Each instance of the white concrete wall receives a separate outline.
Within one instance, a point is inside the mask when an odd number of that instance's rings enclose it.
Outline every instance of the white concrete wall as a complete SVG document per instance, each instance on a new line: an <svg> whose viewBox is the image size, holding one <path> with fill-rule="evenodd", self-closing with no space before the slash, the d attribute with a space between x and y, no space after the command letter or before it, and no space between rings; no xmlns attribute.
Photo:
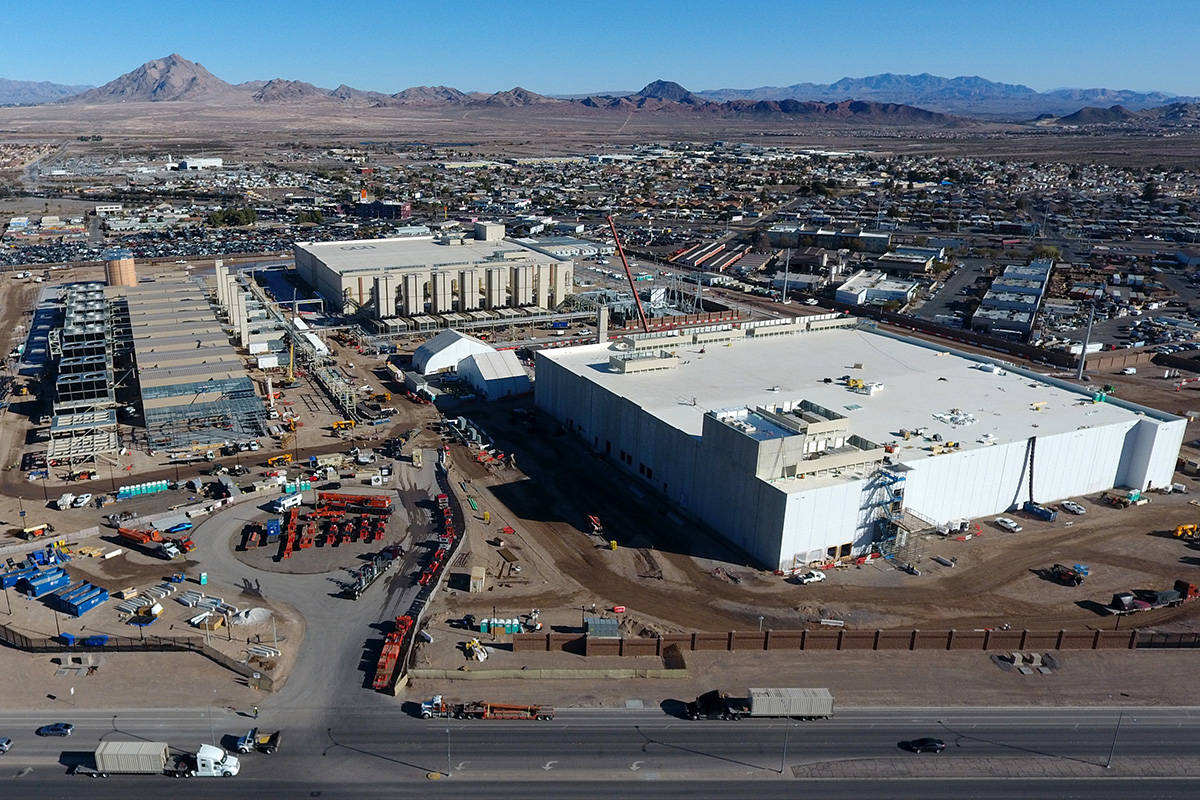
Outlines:
<svg viewBox="0 0 1200 800"><path fill-rule="evenodd" d="M905 505L923 515L938 522L1002 513L1029 498L1028 477L1025 473L1026 441L1017 442L928 457L911 461L905 488ZM1037 437L1033 470L1034 498L1038 503L1048 503L1075 496L1107 490L1120 483L1120 471L1124 453L1134 444L1136 420L1127 423L1073 431L1046 437Z"/></svg>
<svg viewBox="0 0 1200 800"><path fill-rule="evenodd" d="M786 494L786 508L783 515L781 536L777 534L776 556L782 570L825 558L827 548L852 543L857 551L869 543L856 541L856 530L866 480L841 482L812 490Z"/></svg>

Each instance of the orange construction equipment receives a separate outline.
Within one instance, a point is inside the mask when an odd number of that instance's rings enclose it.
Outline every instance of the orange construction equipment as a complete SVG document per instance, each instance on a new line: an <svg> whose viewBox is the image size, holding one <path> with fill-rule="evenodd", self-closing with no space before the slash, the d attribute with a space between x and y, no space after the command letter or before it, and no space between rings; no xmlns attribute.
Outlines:
<svg viewBox="0 0 1200 800"><path fill-rule="evenodd" d="M289 510L283 547L281 558L286 559L291 557L296 541L298 513L298 509L294 507Z"/></svg>
<svg viewBox="0 0 1200 800"><path fill-rule="evenodd" d="M144 545L153 542L160 542L165 541L159 531L155 529L147 529L143 530L127 528L118 528L118 534L120 537L137 544Z"/></svg>
<svg viewBox="0 0 1200 800"><path fill-rule="evenodd" d="M335 420L332 424L332 429L336 431L344 429L353 429L356 425L356 420L344 419L342 420Z"/></svg>
<svg viewBox="0 0 1200 800"><path fill-rule="evenodd" d="M624 251L615 223L612 217L608 215L607 220L614 238L614 242L625 272L636 306L639 322L644 332L650 332L647 318L641 302L640 296L627 260Z"/></svg>
<svg viewBox="0 0 1200 800"><path fill-rule="evenodd" d="M411 617L405 615L396 618L394 622L394 630L385 637L385 642L377 666L372 686L376 690L382 690L390 688L394 682L396 669L401 655L404 639L413 626L413 621Z"/></svg>
<svg viewBox="0 0 1200 800"><path fill-rule="evenodd" d="M292 462L293 458L289 452L267 459L267 466L276 466L284 464L288 464Z"/></svg>
<svg viewBox="0 0 1200 800"><path fill-rule="evenodd" d="M385 495L357 495L328 492L318 492L317 503L318 509L323 507L360 510L367 513L384 514L391 514L393 509L391 498Z"/></svg>
<svg viewBox="0 0 1200 800"><path fill-rule="evenodd" d="M1181 538L1187 540L1192 540L1200 537L1200 527L1196 524L1180 524L1174 531L1174 537Z"/></svg>

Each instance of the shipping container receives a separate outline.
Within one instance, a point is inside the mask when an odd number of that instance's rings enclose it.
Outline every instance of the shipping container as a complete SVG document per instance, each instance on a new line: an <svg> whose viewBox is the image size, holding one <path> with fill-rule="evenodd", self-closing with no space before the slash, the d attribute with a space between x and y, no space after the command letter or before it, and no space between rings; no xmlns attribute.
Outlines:
<svg viewBox="0 0 1200 800"><path fill-rule="evenodd" d="M168 744L163 742L104 741L100 743L95 752L96 767L101 772L117 774L121 773L134 774L159 773L165 769L168 759Z"/></svg>
<svg viewBox="0 0 1200 800"><path fill-rule="evenodd" d="M812 718L817 717L830 717L833 713L833 697L827 688L750 688L749 695L751 716L798 717Z"/></svg>

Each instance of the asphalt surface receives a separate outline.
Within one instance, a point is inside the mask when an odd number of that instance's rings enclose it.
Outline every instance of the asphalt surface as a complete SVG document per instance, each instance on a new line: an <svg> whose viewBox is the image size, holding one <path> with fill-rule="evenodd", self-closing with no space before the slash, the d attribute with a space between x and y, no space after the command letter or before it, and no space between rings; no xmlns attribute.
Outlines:
<svg viewBox="0 0 1200 800"><path fill-rule="evenodd" d="M306 709L265 710L257 722L226 710L90 711L65 715L77 728L70 739L38 739L33 728L52 720L31 712L0 713L0 735L13 737L13 750L0 757L0 791L11 797L65 796L86 782L86 797L126 797L140 788L165 790L170 779L160 776L114 776L104 781L66 775L69 764L89 761L89 753L100 740L164 740L185 751L212 740L226 747L253 724L285 731L279 753L242 755L242 771L221 788L261 797L464 796L586 796L730 794L744 797L750 782L757 797L795 796L798 782L819 783L822 797L1192 797L1200 784L1200 766L1194 763L1200 740L1200 709L849 709L825 721L744 720L736 722L680 720L659 709L630 710L567 709L551 722L419 720L397 702L380 699L371 709L328 709L328 726L305 726ZM943 755L912 755L897 748L899 741L919 736L939 736L949 745ZM172 782L170 792L180 798L212 793L211 778ZM1111 769L1104 768L1112 747Z"/></svg>

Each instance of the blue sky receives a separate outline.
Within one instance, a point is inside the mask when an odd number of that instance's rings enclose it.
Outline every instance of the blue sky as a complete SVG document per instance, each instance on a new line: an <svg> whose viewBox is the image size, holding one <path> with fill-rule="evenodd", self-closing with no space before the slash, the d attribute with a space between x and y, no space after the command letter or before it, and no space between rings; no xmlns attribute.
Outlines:
<svg viewBox="0 0 1200 800"><path fill-rule="evenodd" d="M520 85L543 94L635 89L656 78L674 80L693 90L830 81L884 72L980 76L1043 90L1065 86L1152 89L1200 96L1200 0L1123 2L1107 0L966 0L738 2L626 2L513 2L268 0L190 2L123 0L104 2L0 0L0 78L101 84L147 60L177 52L231 82L278 77L300 79L331 88L342 82L358 88L391 92L413 85L444 84L467 90L494 91Z"/></svg>

